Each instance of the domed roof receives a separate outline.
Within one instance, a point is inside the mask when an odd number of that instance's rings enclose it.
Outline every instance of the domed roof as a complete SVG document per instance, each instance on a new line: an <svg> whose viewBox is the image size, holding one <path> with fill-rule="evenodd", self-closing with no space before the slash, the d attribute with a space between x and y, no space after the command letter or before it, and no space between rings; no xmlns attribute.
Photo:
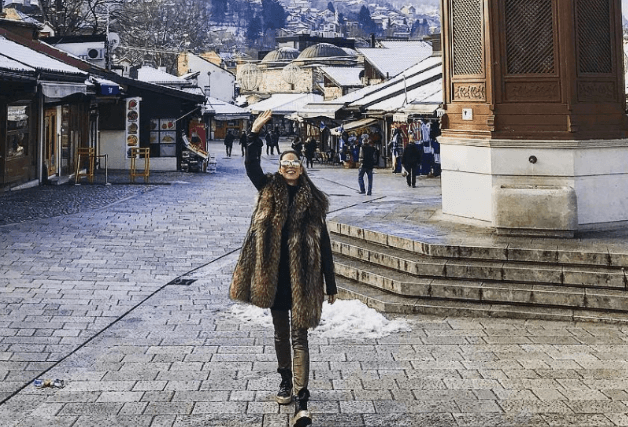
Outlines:
<svg viewBox="0 0 628 427"><path fill-rule="evenodd" d="M350 48L344 47L346 48L342 48L345 52L347 56L350 56L357 57L358 55L357 51L354 50Z"/></svg>
<svg viewBox="0 0 628 427"><path fill-rule="evenodd" d="M323 58L336 57L340 56L344 57L349 55L347 53L343 48L327 43L318 43L307 48L303 50L297 59L304 59Z"/></svg>
<svg viewBox="0 0 628 427"><path fill-rule="evenodd" d="M297 49L289 47L282 47L268 53L261 61L263 63L275 62L284 61L291 61L299 56L299 52Z"/></svg>

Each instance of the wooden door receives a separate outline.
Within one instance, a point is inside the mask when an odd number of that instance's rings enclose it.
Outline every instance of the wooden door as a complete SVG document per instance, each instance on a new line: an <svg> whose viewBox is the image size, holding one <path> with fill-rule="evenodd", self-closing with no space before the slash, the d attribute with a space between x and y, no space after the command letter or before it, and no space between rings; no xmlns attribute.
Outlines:
<svg viewBox="0 0 628 427"><path fill-rule="evenodd" d="M52 176L57 173L58 163L58 144L57 121L57 108L52 108L45 111L44 125L45 129L45 158L47 166L47 170L48 176Z"/></svg>

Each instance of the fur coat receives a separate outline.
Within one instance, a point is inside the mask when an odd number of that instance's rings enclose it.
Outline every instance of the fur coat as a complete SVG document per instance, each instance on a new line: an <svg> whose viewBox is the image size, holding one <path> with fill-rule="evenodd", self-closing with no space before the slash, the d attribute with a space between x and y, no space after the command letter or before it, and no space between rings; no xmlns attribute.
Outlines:
<svg viewBox="0 0 628 427"><path fill-rule="evenodd" d="M277 173L269 177L269 181L260 191L249 229L247 234L235 269L230 287L230 299L246 302L262 308L270 308L273 304L277 289L279 267L280 261L282 232L285 224L288 235L289 262L292 302L292 318L293 326L299 328L313 328L319 325L324 297L324 282L321 252L321 234L324 230L327 202L316 200L308 182L302 175L299 182L300 186L290 207L287 184L282 176Z"/></svg>

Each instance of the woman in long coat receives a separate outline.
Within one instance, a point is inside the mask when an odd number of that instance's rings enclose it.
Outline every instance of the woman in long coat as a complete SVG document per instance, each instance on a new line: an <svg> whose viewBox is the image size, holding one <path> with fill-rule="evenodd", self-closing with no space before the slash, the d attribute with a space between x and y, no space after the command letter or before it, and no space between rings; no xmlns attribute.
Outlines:
<svg viewBox="0 0 628 427"><path fill-rule="evenodd" d="M316 327L320 321L323 301L327 293L330 305L335 302L336 287L330 239L326 226L328 199L312 182L307 175L297 152L288 149L281 154L279 171L273 174L264 174L261 168L260 159L262 145L258 133L271 116L272 112L266 111L255 120L249 136L245 159L245 165L248 176L259 192L258 199L247 235L235 270L230 288L230 298L265 308L270 308L273 320L275 348L278 364L278 371L282 379L276 399L279 404L288 404L292 402L293 389L296 397L295 414L292 420L292 426L301 427L311 425L311 415L307 408L309 371L308 329Z"/></svg>

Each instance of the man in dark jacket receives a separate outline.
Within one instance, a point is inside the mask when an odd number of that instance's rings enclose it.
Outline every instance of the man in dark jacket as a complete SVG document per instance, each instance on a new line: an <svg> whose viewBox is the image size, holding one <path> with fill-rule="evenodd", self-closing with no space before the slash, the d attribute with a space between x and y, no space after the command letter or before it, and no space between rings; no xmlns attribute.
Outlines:
<svg viewBox="0 0 628 427"><path fill-rule="evenodd" d="M243 130L242 129L241 134L239 139L239 143L241 147L242 157L246 156L245 155L245 149L247 145L247 133Z"/></svg>
<svg viewBox="0 0 628 427"><path fill-rule="evenodd" d="M274 149L276 148L278 156L280 154L281 154L279 147L279 137L280 137L279 133L279 129L276 125L272 133L272 145L270 150L270 154L273 155L274 153Z"/></svg>
<svg viewBox="0 0 628 427"><path fill-rule="evenodd" d="M268 130L266 133L265 137L266 149L266 154L268 155L270 154L269 151L272 150L273 144L272 139L272 135L271 130Z"/></svg>
<svg viewBox="0 0 628 427"><path fill-rule="evenodd" d="M407 146L404 150L402 157L402 164L407 172L406 178L408 186L416 187L416 174L422 158L422 147L420 147L415 143L414 138L412 134L409 134L410 140Z"/></svg>
<svg viewBox="0 0 628 427"><path fill-rule="evenodd" d="M226 147L226 156L231 157L232 148L234 139L235 139L235 136L233 135L231 130L228 130L224 140L224 144Z"/></svg>
<svg viewBox="0 0 628 427"><path fill-rule="evenodd" d="M359 152L359 170L358 181L360 188L359 194L372 195L373 174L373 170L375 163L375 149L372 145L368 135L364 134L362 137L362 145ZM368 191L365 192L364 174L366 174L368 178Z"/></svg>

